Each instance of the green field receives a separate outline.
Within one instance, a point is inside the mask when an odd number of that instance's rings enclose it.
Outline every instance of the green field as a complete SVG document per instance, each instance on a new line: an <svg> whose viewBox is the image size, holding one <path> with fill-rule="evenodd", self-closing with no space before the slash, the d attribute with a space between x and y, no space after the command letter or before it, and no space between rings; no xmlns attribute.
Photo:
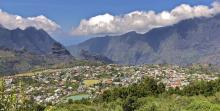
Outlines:
<svg viewBox="0 0 220 111"><path fill-rule="evenodd" d="M85 86L88 86L86 87L90 86L100 83L100 80L84 80L83 82Z"/></svg>
<svg viewBox="0 0 220 111"><path fill-rule="evenodd" d="M85 99L89 98L90 96L86 94L82 94L80 95L76 95L67 97L66 100L68 101L70 99L74 100L73 101Z"/></svg>

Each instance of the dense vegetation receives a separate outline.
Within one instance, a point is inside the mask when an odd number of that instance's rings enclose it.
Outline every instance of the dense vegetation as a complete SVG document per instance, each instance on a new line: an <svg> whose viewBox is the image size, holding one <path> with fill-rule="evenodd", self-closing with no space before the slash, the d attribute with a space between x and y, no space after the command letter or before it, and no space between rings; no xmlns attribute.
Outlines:
<svg viewBox="0 0 220 111"><path fill-rule="evenodd" d="M208 82L204 81L198 81L193 83L186 87L181 90L178 88L173 89L165 90L165 85L161 83L158 84L156 80L147 78L138 84L134 84L127 87L116 88L104 91L104 93L95 99L89 100L76 101L74 102L70 100L68 103L64 103L53 107L52 110L59 111L71 111L78 110L89 111L87 110L96 111L116 111L132 111L136 110L145 111L178 111L182 110L191 111L216 111L220 110L220 79L213 81Z"/></svg>

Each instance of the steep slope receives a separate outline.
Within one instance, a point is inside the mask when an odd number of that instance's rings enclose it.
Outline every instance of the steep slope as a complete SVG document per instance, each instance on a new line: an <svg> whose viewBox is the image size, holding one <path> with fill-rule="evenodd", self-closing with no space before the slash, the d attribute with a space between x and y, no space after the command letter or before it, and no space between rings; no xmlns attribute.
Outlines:
<svg viewBox="0 0 220 111"><path fill-rule="evenodd" d="M73 47L69 47L69 49L73 55L77 55L78 51L82 49L86 50L90 52L100 54L105 56L118 63L123 64L146 64L163 63L178 64L182 65L194 63L206 63L219 64L220 62L219 56L220 52L220 15L216 15L216 16L208 18L196 18L182 21L174 25L166 27L157 28L150 31L144 34L139 34L134 32L130 32L126 34L118 36L109 36L103 37L93 38L77 45Z"/></svg>
<svg viewBox="0 0 220 111"><path fill-rule="evenodd" d="M101 55L92 54L87 51L83 50L81 50L80 55L79 55L81 59L93 62L99 62L109 64L113 63L113 61L106 57Z"/></svg>
<svg viewBox="0 0 220 111"><path fill-rule="evenodd" d="M5 28L1 26L0 27L0 76L3 75L9 75L34 69L39 68L47 68L50 66L55 64L66 63L70 61L74 60L73 56L67 51L65 47L50 37L49 33L48 35L44 30L38 30L34 27L30 27L24 30L19 29L11 30Z"/></svg>
<svg viewBox="0 0 220 111"><path fill-rule="evenodd" d="M11 30L7 29L3 27L0 27L0 47L15 50L22 50L24 49L28 51L29 52L37 54L48 55L53 53L54 47L59 48L57 47L61 48L58 50L65 50L65 48L60 44L50 37L50 35L48 34L43 30L42 29L38 30L36 28L32 27L30 27L24 30L19 29ZM68 55L70 54L68 53L62 53ZM66 52L68 52L67 49Z"/></svg>
<svg viewBox="0 0 220 111"><path fill-rule="evenodd" d="M51 68L54 66L56 66L64 64L68 64L71 62L75 62L75 59L68 57L69 58L65 57L65 58L62 56L63 57L53 56L52 55L48 56L35 54L25 51L18 51L6 49L0 49L0 76L5 75L12 75L32 70L40 70L44 69Z"/></svg>

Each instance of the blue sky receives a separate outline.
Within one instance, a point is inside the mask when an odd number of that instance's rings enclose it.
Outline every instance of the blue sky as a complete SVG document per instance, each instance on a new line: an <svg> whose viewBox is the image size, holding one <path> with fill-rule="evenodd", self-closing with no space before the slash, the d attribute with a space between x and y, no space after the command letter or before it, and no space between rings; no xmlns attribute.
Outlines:
<svg viewBox="0 0 220 111"><path fill-rule="evenodd" d="M186 4L195 5L208 5L208 6L214 1L212 0L0 0L0 9L8 13L13 14L19 15L23 17L27 17L34 16L43 15L50 19L54 21L61 26L64 31L68 32L73 27L77 27L82 19L88 19L91 17L108 13L112 15L121 15L129 13L133 11L144 11L153 10L156 12L160 12L164 10L171 10L177 6L184 3ZM77 39L75 35L69 36L66 34L60 34L55 36L56 39L65 44L68 45L77 43L82 40L87 39L88 36L78 38Z"/></svg>

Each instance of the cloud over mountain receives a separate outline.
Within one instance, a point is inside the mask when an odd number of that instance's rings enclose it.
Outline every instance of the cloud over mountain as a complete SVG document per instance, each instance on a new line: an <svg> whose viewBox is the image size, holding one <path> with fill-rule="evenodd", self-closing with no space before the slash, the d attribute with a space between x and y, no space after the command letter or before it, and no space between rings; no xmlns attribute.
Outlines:
<svg viewBox="0 0 220 111"><path fill-rule="evenodd" d="M114 16L110 14L99 15L97 16L92 17L87 20L85 19L81 20L81 21L78 27L72 29L71 33L74 35L89 35L110 34L119 34L131 31L136 31L140 33L146 32L153 28L171 25L176 23L182 20L188 19L196 17L210 17L220 12L220 3L218 2L214 2L210 5L212 6L199 5L195 6L191 6L187 4L183 4L178 6L170 11L163 11L159 13L157 13L154 11L136 11L123 15L118 15Z"/></svg>
<svg viewBox="0 0 220 111"><path fill-rule="evenodd" d="M24 29L28 27L36 27L38 29L43 29L48 32L51 33L59 29L61 27L53 21L42 15L34 17L26 17L28 18L22 17L18 15L8 14L10 13L5 12L0 9L0 24L9 29L15 29L17 28Z"/></svg>

